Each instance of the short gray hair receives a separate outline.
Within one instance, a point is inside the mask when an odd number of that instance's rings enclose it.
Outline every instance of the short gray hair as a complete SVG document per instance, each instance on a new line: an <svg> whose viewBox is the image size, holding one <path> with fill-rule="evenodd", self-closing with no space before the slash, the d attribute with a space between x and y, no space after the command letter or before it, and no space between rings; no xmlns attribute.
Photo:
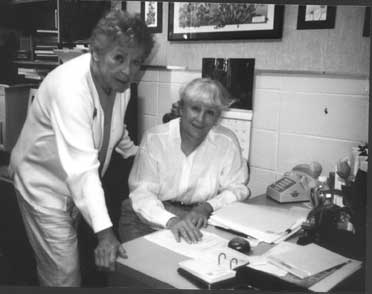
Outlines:
<svg viewBox="0 0 372 294"><path fill-rule="evenodd" d="M196 78L188 83L186 86L181 89L180 94L180 102L181 106L184 102L191 101L196 101L204 103L216 108L220 111L228 109L235 101L231 96L225 87L217 80L212 79L208 78Z"/></svg>
<svg viewBox="0 0 372 294"><path fill-rule="evenodd" d="M150 53L154 44L153 36L145 23L138 14L131 14L125 11L119 10L112 10L100 19L93 31L90 40L90 50L100 54L119 38L124 35L128 37L135 42L136 45L143 47L145 56L146 58Z"/></svg>

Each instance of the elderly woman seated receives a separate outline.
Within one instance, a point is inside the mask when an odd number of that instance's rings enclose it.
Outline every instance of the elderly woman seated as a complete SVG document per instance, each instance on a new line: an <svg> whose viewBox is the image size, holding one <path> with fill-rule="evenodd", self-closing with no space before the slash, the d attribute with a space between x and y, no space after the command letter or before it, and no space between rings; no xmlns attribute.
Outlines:
<svg viewBox="0 0 372 294"><path fill-rule="evenodd" d="M180 118L174 119L167 123L155 127L146 132L143 138L129 177L130 196L122 204L122 210L119 225L119 233L121 241L125 242L152 232L157 229L166 228L170 229L178 242L182 238L189 243L198 242L202 237L201 228L206 227L209 217L212 212L233 202L243 200L249 197L247 164L242 157L240 146L236 137L232 131L218 124L221 112L229 107L233 101L224 87L217 81L204 78L198 78L188 83L180 93Z"/></svg>

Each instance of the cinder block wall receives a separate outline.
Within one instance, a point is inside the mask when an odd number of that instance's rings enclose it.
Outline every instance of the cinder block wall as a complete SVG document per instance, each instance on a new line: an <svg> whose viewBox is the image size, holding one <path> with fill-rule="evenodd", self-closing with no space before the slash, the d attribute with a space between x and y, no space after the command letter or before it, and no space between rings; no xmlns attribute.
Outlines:
<svg viewBox="0 0 372 294"><path fill-rule="evenodd" d="M251 175L250 186L254 196L265 192L267 185L280 177L283 173L299 163L305 163L315 160L322 164L324 175L332 170L337 160L349 155L352 146L368 141L368 111L369 107L368 96L368 78L330 75L301 74L258 72L255 77L253 101L253 116L250 155ZM181 86L192 79L201 76L201 72L191 71L171 71L147 70L144 74L138 88L139 102L139 135L140 139L145 130L160 123L163 115L170 110L171 104L178 100L178 92Z"/></svg>

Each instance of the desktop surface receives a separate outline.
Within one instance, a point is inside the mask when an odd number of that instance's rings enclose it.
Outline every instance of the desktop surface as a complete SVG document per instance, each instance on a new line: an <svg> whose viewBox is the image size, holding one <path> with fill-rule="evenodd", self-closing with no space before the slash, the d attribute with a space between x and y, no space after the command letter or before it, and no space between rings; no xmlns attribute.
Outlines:
<svg viewBox="0 0 372 294"><path fill-rule="evenodd" d="M117 270L109 275L109 286L116 286L133 288L170 289L202 289L200 284L179 274L177 271L179 262L183 261L189 258L154 243L143 237L125 243L128 259L118 259L117 266ZM278 279L272 280L274 285L278 285L278 289L298 290L305 287L315 291L332 288L330 285L336 285L345 280L354 273L358 272L357 284L365 283L360 270L361 262L355 262L337 271L333 271L324 280L312 286L307 284L315 281L305 281L304 283L295 285L297 281L289 279L280 284ZM306 207L304 203L288 204L280 204L268 198L264 194L248 200L248 203L262 204L270 206L275 206L289 209L294 206ZM229 289L251 289L250 283L243 283L247 276L247 271L241 271L237 276L237 283L233 286L229 285ZM253 247L250 255L260 255L271 249L274 245L265 243L261 243L257 246ZM207 231L218 235L229 240L237 235L220 230L212 226L208 226ZM248 271L250 275L255 274L258 280L267 280L269 275L264 273ZM351 287L349 282L347 289L362 288L353 284ZM268 286L267 282L260 286ZM295 242L296 238L291 240Z"/></svg>

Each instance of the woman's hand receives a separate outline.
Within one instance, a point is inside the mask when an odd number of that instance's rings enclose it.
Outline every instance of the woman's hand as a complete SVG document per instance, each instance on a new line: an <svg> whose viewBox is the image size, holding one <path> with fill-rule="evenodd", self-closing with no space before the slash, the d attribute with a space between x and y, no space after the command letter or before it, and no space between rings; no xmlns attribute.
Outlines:
<svg viewBox="0 0 372 294"><path fill-rule="evenodd" d="M168 222L166 227L171 230L177 242L181 242L180 241L182 237L187 243L192 244L190 243L195 243L201 240L202 236L202 234L198 228L192 223L190 219L186 218L172 217Z"/></svg>
<svg viewBox="0 0 372 294"><path fill-rule="evenodd" d="M111 228L100 231L101 232L97 232L98 244L94 252L95 254L95 263L97 267L101 270L106 270L115 271L115 262L118 254L123 258L127 258L126 252L124 248L117 239L114 234Z"/></svg>
<svg viewBox="0 0 372 294"><path fill-rule="evenodd" d="M170 229L178 242L180 241L181 237L184 238L187 243L195 243L201 240L202 236L200 229L207 226L209 216L213 210L212 206L208 203L204 202L195 207L188 213L182 218L178 217L171 218L168 222L166 227Z"/></svg>
<svg viewBox="0 0 372 294"><path fill-rule="evenodd" d="M208 203L207 202L203 202L198 205L191 210L185 217L186 218L190 220L195 226L198 229L207 227L208 223L208 219L213 210L212 206Z"/></svg>

